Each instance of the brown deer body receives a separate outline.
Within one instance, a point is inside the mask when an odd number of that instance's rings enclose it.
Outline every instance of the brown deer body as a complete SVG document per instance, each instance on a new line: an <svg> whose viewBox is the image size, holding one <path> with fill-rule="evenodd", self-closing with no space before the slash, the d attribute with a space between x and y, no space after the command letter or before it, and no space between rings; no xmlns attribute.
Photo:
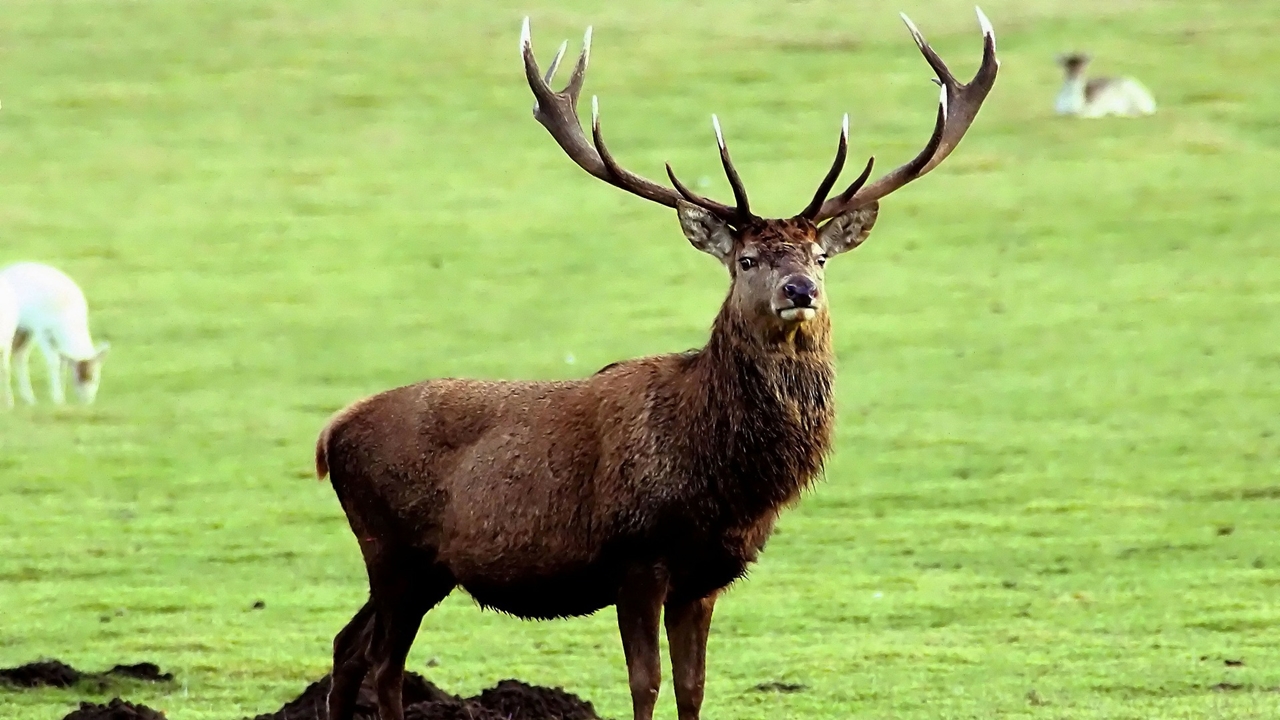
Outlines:
<svg viewBox="0 0 1280 720"><path fill-rule="evenodd" d="M482 605L525 618L578 617L615 604L637 720L651 719L659 685L658 628L665 618L680 718L695 720L702 704L706 644L715 598L756 560L780 512L818 476L830 447L834 417L830 320L821 282L826 258L855 247L867 238L878 213L878 199L936 166L962 137L995 78L994 37L980 12L986 41L982 68L971 84L958 84L912 26L912 31L945 92L932 138L915 160L866 186L872 163L844 193L827 200L847 154L847 120L832 168L807 209L793 218L772 221L754 216L716 123L721 156L737 201L730 207L691 193L670 173L674 191L618 167L601 139L597 114L589 144L577 122L576 103L588 57L585 47L566 90L555 94L548 86L564 47L543 79L533 59L526 20L522 51L538 118L577 164L604 181L677 210L686 238L727 265L733 282L704 349L618 362L583 380L558 382L429 381L374 395L340 412L323 431L317 445L317 471L330 479L360 545L369 575L370 599L335 639L330 719L350 720L360 682L372 670L382 720L403 720L400 693L404 662L425 613L459 586Z"/></svg>

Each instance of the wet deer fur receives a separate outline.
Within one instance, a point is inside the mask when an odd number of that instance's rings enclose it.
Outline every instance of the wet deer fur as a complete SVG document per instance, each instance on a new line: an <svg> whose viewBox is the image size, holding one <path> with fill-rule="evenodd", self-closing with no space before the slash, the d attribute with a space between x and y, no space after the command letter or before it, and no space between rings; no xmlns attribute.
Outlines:
<svg viewBox="0 0 1280 720"><path fill-rule="evenodd" d="M382 720L403 720L400 692L404 661L424 614L459 586L483 606L524 618L577 617L616 605L636 720L650 719L659 687L658 632L664 609L680 719L697 719L702 702L706 644L715 598L757 559L779 516L819 476L830 449L835 416L830 317L822 285L825 260L862 244L876 221L880 198L932 169L955 147L995 80L994 34L979 11L985 37L983 64L971 83L958 83L907 20L909 28L939 78L943 94L933 136L918 157L868 186L871 163L845 192L827 199L847 154L847 117L833 165L807 208L792 219L762 219L753 214L716 121L716 136L736 202L727 206L692 193L670 171L671 189L618 167L601 138L598 113L593 113L591 141L586 140L575 111L588 51L585 47L566 90L553 93L548 85L563 54L563 45L544 78L535 65L526 21L521 48L538 118L572 159L592 175L634 194L675 209L688 241L723 262L731 276L730 288L703 349L617 362L582 380L522 383L441 378L403 387L360 400L336 415L321 432L316 449L317 472L328 477L359 543L369 576L370 599L335 639L330 718L350 720L361 681L372 670Z"/></svg>

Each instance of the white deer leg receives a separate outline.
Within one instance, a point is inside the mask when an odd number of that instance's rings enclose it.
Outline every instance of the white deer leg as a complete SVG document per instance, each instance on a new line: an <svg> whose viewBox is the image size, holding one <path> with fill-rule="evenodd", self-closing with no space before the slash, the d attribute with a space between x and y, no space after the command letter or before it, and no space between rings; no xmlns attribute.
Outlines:
<svg viewBox="0 0 1280 720"><path fill-rule="evenodd" d="M55 404L65 404L65 399L63 384L63 378L65 361L63 357L50 340L42 335L37 335L36 340L39 346L47 367L51 401Z"/></svg>
<svg viewBox="0 0 1280 720"><path fill-rule="evenodd" d="M11 364L14 379L17 386L17 391L22 400L29 405L35 404L35 397L30 380L28 363L32 346L30 333L20 330L15 337L12 353Z"/></svg>
<svg viewBox="0 0 1280 720"><path fill-rule="evenodd" d="M5 408L12 408L14 405L14 398L11 383L11 373L12 347L7 343L2 347L0 347L0 382L4 386L0 394L0 400Z"/></svg>

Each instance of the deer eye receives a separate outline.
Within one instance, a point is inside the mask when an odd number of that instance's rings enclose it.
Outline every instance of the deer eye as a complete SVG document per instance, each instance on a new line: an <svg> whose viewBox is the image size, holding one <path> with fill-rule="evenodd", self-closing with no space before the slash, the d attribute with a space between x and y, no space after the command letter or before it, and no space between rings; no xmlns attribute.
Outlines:
<svg viewBox="0 0 1280 720"><path fill-rule="evenodd" d="M757 260L753 257L746 256L739 258L738 263L741 269L744 271L750 270L757 265Z"/></svg>
<svg viewBox="0 0 1280 720"><path fill-rule="evenodd" d="M828 256L825 254L821 254L816 258L816 262L819 267L824 266L827 262Z"/></svg>

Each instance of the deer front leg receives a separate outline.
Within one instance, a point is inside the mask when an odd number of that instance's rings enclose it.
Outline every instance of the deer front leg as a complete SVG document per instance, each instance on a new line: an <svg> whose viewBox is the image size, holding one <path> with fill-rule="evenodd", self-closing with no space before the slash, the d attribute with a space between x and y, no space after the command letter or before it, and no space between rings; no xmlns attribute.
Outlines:
<svg viewBox="0 0 1280 720"><path fill-rule="evenodd" d="M706 647L717 594L687 602L668 603L665 614L665 622L671 657L673 680L678 710L679 720L698 720L704 695Z"/></svg>
<svg viewBox="0 0 1280 720"><path fill-rule="evenodd" d="M51 400L55 404L65 404L65 397L63 387L63 377L66 361L51 340L46 338L43 333L36 333L36 341L39 346L47 368L48 378Z"/></svg>
<svg viewBox="0 0 1280 720"><path fill-rule="evenodd" d="M651 720L659 691L661 679L659 648L659 629L661 612L667 589L666 574L655 568L649 567L632 572L624 583L617 602L618 623L628 670L630 692L632 697L634 720Z"/></svg>

